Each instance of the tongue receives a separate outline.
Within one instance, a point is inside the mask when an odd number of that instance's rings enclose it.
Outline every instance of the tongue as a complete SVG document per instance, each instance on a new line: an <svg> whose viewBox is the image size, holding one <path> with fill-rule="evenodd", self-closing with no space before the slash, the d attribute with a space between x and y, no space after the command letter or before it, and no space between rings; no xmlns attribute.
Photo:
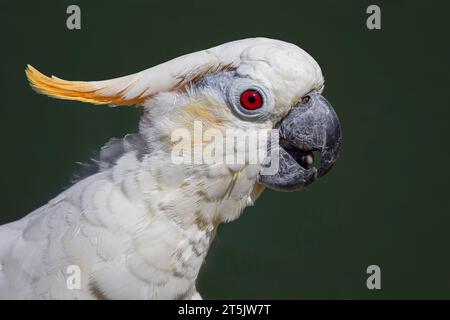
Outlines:
<svg viewBox="0 0 450 320"><path fill-rule="evenodd" d="M305 168L310 168L314 163L314 156L313 152L307 152L302 156L301 157L299 161L298 161L301 166Z"/></svg>
<svg viewBox="0 0 450 320"><path fill-rule="evenodd" d="M306 169L308 169L313 166L314 162L314 155L312 151L306 151L300 150L291 145L287 144L282 144L283 149L292 156L299 165Z"/></svg>

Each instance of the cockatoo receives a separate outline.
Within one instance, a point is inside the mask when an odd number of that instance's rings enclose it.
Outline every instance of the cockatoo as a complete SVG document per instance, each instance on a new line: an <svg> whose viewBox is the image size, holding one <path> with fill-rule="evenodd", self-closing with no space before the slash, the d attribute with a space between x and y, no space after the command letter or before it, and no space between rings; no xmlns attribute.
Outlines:
<svg viewBox="0 0 450 320"><path fill-rule="evenodd" d="M252 205L266 187L281 191L291 191L301 189L325 174L338 158L341 142L341 130L337 114L323 96L324 79L318 63L302 49L290 43L264 38L252 38L227 43L205 50L185 55L132 75L103 81L69 81L46 76L31 66L27 67L26 74L34 90L52 97L113 106L136 105L144 108L137 133L110 141L101 149L97 172L79 181L38 209L21 219L0 227L0 298L7 299L201 299L196 287L196 279L219 224L237 219L246 206ZM203 132L211 129L226 136L225 130L278 132L277 147L268 143L256 148L268 148L265 159L250 163L248 159L241 163L193 161L174 161L173 147L194 148L193 155L203 152L214 140L202 135L194 140L196 123L200 122ZM191 134L191 140L174 139L174 132L180 128ZM231 148L236 156L248 156L249 148ZM321 152L320 165L314 166L313 151ZM276 159L276 170L268 174L262 174Z"/></svg>

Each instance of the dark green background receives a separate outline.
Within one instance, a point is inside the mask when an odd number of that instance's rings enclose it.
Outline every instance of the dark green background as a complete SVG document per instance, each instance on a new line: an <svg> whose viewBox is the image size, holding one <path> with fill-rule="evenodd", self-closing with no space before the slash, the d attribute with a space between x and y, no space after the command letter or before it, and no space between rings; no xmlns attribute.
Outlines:
<svg viewBox="0 0 450 320"><path fill-rule="evenodd" d="M76 161L87 161L110 137L136 131L140 112L135 108L111 108L51 99L33 92L25 80L24 69L28 62L47 73L74 80L99 80L133 73L180 55L240 38L263 36L281 39L300 45L319 62L326 78L325 95L334 106L342 122L344 143L341 158L330 174L306 190L295 193L278 193L267 190L253 208L248 208L240 219L228 225L222 225L201 273L198 288L204 298L365 298L450 298L450 217L448 189L449 135L449 29L447 23L450 7L445 1L236 1L34 1L2 1L0 5L1 131L1 199L0 224L20 218L55 196L68 185L72 173L77 170ZM80 5L82 12L82 31L68 31L65 25L66 7L73 3ZM367 6L373 3L380 5L382 12L382 31L369 31L365 26ZM382 272L382 290L372 292L366 288L366 267L372 264L380 265Z"/></svg>

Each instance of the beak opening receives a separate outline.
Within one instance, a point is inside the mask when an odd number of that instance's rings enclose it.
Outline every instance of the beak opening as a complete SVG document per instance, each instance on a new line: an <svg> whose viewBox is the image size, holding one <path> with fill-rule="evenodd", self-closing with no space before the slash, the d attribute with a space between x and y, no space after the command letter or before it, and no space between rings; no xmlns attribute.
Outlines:
<svg viewBox="0 0 450 320"><path fill-rule="evenodd" d="M259 182L270 188L280 191L294 191L306 187L320 177L324 176L333 166L339 156L341 145L341 128L339 120L334 110L327 100L319 92L313 91L304 98L277 126L279 130L280 139L279 146L279 163L278 170L275 174L269 175L259 175ZM318 169L313 166L314 160L314 156L313 152L320 152L320 165Z"/></svg>

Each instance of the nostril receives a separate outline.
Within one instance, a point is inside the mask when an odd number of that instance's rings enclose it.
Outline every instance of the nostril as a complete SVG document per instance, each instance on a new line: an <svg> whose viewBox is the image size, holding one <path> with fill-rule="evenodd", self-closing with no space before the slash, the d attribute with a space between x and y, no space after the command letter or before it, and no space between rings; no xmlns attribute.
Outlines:
<svg viewBox="0 0 450 320"><path fill-rule="evenodd" d="M309 102L311 98L309 97L311 96L307 95L303 97L301 102L306 104L307 103Z"/></svg>

